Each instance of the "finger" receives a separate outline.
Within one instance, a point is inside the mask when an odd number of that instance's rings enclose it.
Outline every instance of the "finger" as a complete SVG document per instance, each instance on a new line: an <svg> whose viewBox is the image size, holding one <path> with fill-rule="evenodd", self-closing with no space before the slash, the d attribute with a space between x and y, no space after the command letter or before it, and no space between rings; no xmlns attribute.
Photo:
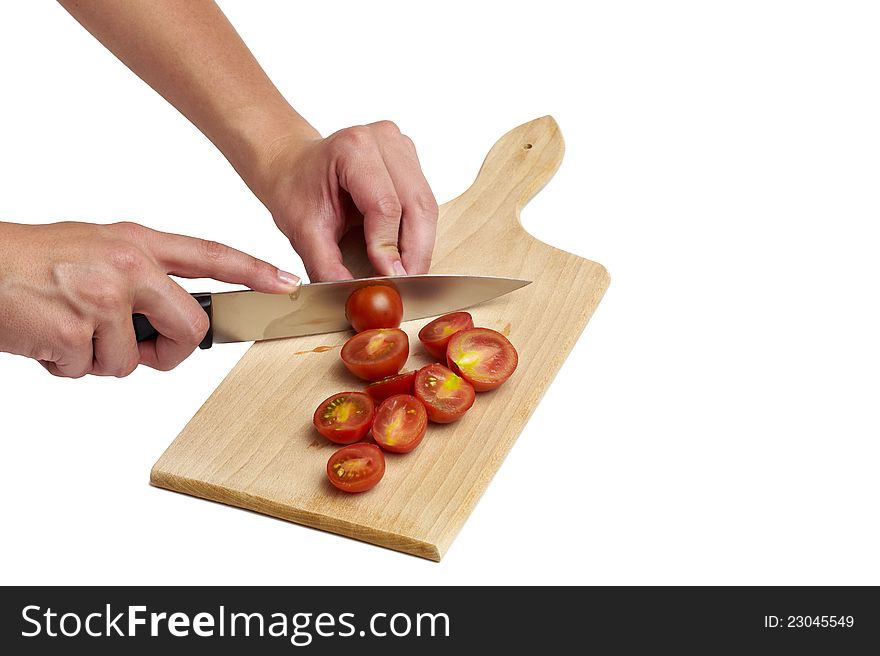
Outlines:
<svg viewBox="0 0 880 656"><path fill-rule="evenodd" d="M404 269L410 274L421 274L429 271L436 234L438 207L433 193L422 171L414 145L410 139L402 134L396 138L387 140L382 143L381 148L386 167L391 177L401 203L402 212L399 238L399 248Z"/></svg>
<svg viewBox="0 0 880 656"><path fill-rule="evenodd" d="M53 347L53 352L59 355L52 361L41 362L51 374L61 377L79 378L91 372L93 364L93 344L92 339L93 331L89 326L76 324L60 326L57 332L57 343Z"/></svg>
<svg viewBox="0 0 880 656"><path fill-rule="evenodd" d="M137 344L140 363L155 369L167 371L175 367L193 352L206 334L210 324L208 317L197 301L167 276L157 271L147 276L144 283L135 292L133 311L144 314L159 334L155 340L150 340Z"/></svg>
<svg viewBox="0 0 880 656"><path fill-rule="evenodd" d="M346 280L354 277L344 264L343 257L334 235L327 231L316 230L304 233L290 243L301 258L311 282Z"/></svg>
<svg viewBox="0 0 880 656"><path fill-rule="evenodd" d="M55 362L43 360L38 360L39 364L43 366L50 374L56 377L65 378L78 378L85 374L75 376L70 376L64 373L60 370Z"/></svg>
<svg viewBox="0 0 880 656"><path fill-rule="evenodd" d="M338 174L340 185L350 194L355 205L363 216L364 233L369 261L380 275L405 275L406 271L401 263L398 243L401 215L401 204L391 177L385 165L380 149L373 139L359 138L356 147L340 160Z"/></svg>
<svg viewBox="0 0 880 656"><path fill-rule="evenodd" d="M149 231L146 247L166 273L189 278L205 277L225 282L244 285L256 291L271 293L289 293L299 286L301 280L293 274L282 270L262 260L218 242L164 232Z"/></svg>
<svg viewBox="0 0 880 656"><path fill-rule="evenodd" d="M122 317L99 324L96 328L93 340L94 350L92 373L96 375L121 377L125 377L132 373L139 363L140 357L130 317Z"/></svg>
<svg viewBox="0 0 880 656"><path fill-rule="evenodd" d="M37 360L38 363L51 374L54 376L61 376L57 371L55 363L50 361L44 360Z"/></svg>

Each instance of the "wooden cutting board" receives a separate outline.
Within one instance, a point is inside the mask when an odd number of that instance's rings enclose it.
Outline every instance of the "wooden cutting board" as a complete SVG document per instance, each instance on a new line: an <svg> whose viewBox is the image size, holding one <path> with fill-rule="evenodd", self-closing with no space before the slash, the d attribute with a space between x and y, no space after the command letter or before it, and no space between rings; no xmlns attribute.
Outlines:
<svg viewBox="0 0 880 656"><path fill-rule="evenodd" d="M610 282L603 266L547 245L528 234L519 223L520 209L551 179L563 158L564 144L557 124L549 115L518 127L504 135L491 149L473 185L465 193L441 207L432 272L507 276L535 281L531 285L469 310L476 324L505 332L519 352L519 368L507 383L495 391L479 394L472 409L458 423L430 426L422 444L408 455L388 454L385 478L375 489L357 496L339 492L326 481L325 464L336 447L317 434L311 423L312 411L333 392L361 388L342 366L338 350L351 333L336 333L257 343L251 347L155 464L150 475L153 485L247 509L439 561L473 509L578 338ZM348 266L357 275L370 275L361 236L354 235L342 244ZM417 332L429 319L402 324L410 338L411 354L406 370L431 362L418 343Z"/></svg>

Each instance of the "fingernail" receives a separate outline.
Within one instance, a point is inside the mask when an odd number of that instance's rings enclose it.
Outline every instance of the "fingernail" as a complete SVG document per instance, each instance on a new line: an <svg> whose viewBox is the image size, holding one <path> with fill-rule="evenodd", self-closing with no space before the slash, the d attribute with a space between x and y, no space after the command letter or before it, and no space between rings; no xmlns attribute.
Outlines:
<svg viewBox="0 0 880 656"><path fill-rule="evenodd" d="M406 271L400 261L395 261L392 266L392 268L396 275L407 275Z"/></svg>
<svg viewBox="0 0 880 656"><path fill-rule="evenodd" d="M292 291L299 288L301 281L299 277L293 274L280 269L278 269L277 272L278 279L287 287Z"/></svg>

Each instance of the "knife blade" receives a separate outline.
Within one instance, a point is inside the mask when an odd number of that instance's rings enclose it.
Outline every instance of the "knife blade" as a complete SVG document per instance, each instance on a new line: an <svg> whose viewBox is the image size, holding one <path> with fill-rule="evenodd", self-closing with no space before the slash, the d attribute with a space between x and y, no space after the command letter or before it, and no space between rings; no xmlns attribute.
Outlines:
<svg viewBox="0 0 880 656"><path fill-rule="evenodd" d="M384 276L341 281L302 284L296 294L268 294L247 290L215 293L192 294L209 316L211 327L199 348L206 349L215 343L257 341L340 331L351 328L344 310L349 295L358 288L378 284L393 286L400 293L404 310L403 321L439 315L473 306L519 289L532 281L501 277L447 274L422 274L403 276ZM138 343L153 338L158 333L143 314L134 314L133 323Z"/></svg>

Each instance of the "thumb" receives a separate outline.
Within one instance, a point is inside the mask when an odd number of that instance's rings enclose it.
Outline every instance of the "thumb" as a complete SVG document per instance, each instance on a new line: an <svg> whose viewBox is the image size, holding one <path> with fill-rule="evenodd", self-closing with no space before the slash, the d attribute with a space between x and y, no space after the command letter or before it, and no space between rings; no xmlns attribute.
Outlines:
<svg viewBox="0 0 880 656"><path fill-rule="evenodd" d="M301 281L298 276L280 269L262 260L218 242L169 233L150 231L147 248L166 273L188 278L209 278L225 282L244 285L253 290L268 293L291 293L298 289Z"/></svg>

